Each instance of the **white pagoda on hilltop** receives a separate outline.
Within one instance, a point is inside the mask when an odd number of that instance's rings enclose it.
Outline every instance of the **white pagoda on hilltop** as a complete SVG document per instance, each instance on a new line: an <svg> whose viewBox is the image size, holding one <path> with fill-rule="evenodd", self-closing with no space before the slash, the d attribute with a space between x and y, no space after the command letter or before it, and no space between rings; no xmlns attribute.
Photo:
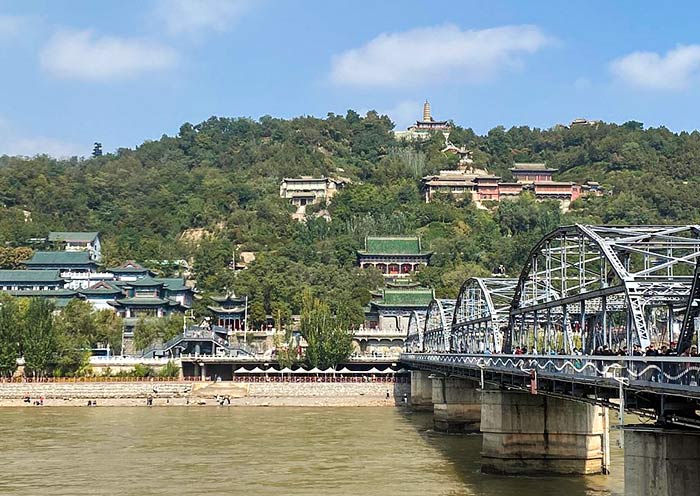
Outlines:
<svg viewBox="0 0 700 496"><path fill-rule="evenodd" d="M404 131L394 131L396 139L413 140L426 140L430 138L432 132L441 132L446 141L452 128L452 124L448 121L438 121L434 120L431 114L431 110L430 103L426 100L423 106L423 113L422 120L417 120L416 123L410 126Z"/></svg>

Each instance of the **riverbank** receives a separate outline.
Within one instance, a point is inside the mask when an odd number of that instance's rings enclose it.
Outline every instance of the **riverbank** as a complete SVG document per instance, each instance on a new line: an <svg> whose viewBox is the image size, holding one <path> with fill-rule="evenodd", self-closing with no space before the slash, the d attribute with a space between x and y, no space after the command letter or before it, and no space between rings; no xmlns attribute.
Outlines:
<svg viewBox="0 0 700 496"><path fill-rule="evenodd" d="M394 406L402 403L404 395L410 394L410 384L360 383L296 383L272 382L268 383L210 382L193 383L189 382L136 382L111 383L0 383L0 407L40 407L34 403L43 401L43 407L88 406L88 402L98 407L111 406L146 406L150 397L153 407L186 406L219 406L218 399L227 398L226 405L237 406L282 406L286 407L339 406Z"/></svg>

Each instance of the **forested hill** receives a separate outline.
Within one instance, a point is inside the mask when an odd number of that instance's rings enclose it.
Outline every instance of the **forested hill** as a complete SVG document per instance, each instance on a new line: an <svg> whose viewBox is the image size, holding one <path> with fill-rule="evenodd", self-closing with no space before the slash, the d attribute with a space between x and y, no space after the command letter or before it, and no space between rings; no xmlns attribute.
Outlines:
<svg viewBox="0 0 700 496"><path fill-rule="evenodd" d="M513 161L543 161L559 171L555 180L599 181L614 195L577 201L569 214L561 215L556 205L535 203L530 197L503 203L490 213L449 199L423 204L418 186L423 175L455 166L457 157L443 155L441 135L423 143L402 144L393 140L391 120L372 112L363 117L350 110L345 116L330 115L325 119L306 117L286 120L264 117L259 120L212 118L198 125L184 124L177 135L94 159L58 161L47 157L0 157L0 241L15 246L53 230L99 230L102 234L108 264L129 260L193 259L199 288L212 291L227 287L252 296L258 311L297 310L302 286L310 285L323 297L350 302L354 311L369 298L369 290L381 283L378 274L353 270L354 252L367 234L419 234L435 253L432 266L421 273L422 282L433 285L440 296L454 296L464 277L487 273L502 264L515 275L534 240L557 225L576 221L614 223L664 223L697 222L700 218L700 133L673 133L664 128L647 129L635 122L543 130L525 127L492 129L485 137L456 126L449 141L473 149L475 165L507 178ZM292 207L278 197L280 178L301 175L338 175L350 178L353 184L337 195L330 208L332 222L316 219L302 225L291 220ZM235 276L226 268L234 249L257 252L258 260L252 267ZM210 235L197 242L182 234L191 230Z"/></svg>

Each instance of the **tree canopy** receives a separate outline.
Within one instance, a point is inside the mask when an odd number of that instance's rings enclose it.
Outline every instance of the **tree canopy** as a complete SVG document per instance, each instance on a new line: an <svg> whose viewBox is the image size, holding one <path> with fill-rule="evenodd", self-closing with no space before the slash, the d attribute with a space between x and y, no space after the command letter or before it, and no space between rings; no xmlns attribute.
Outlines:
<svg viewBox="0 0 700 496"><path fill-rule="evenodd" d="M301 293L305 287L327 302L346 301L363 306L382 281L378 274L355 269L355 252L367 235L418 234L434 253L432 266L419 276L422 282L434 286L438 297L455 297L458 278L490 272L502 264L510 275L516 275L535 239L556 225L577 222L600 223L694 223L700 215L699 133L674 133L665 128L646 128L635 122L566 128L496 127L483 136L458 126L450 133L450 142L473 150L474 164L508 180L513 161L543 161L556 170L555 180L598 181L613 194L575 201L569 213L561 214L556 203L538 202L527 196L482 211L468 201L457 202L447 197L425 205L420 194L420 176L455 166L458 157L442 153L443 139L439 134L424 142L402 142L394 140L391 120L372 111L363 116L349 110L346 115L329 114L326 118L302 117L287 120L264 116L258 120L214 117L198 124L183 123L178 134L89 159L56 160L49 157L0 157L0 243L9 249L26 245L28 239L44 236L48 230L100 230L107 266L129 259L145 262L188 259L199 288L205 294L230 290L249 295L259 315L286 303L294 314L302 311ZM341 175L353 181L328 205L332 220L310 217L305 224L291 220L292 207L278 196L282 177ZM258 257L249 269L236 274L230 269L233 253L252 250ZM17 265L18 252L4 251L0 260L8 269Z"/></svg>

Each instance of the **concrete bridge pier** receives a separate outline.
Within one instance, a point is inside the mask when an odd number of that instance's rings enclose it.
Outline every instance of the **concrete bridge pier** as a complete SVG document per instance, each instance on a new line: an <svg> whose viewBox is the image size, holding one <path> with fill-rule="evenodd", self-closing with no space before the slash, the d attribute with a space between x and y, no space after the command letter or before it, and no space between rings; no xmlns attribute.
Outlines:
<svg viewBox="0 0 700 496"><path fill-rule="evenodd" d="M482 471L490 473L534 475L569 475L607 473L608 469L609 450L607 409L579 402L507 390L483 390L482 395L481 415L482 449Z"/></svg>
<svg viewBox="0 0 700 496"><path fill-rule="evenodd" d="M632 496L667 496L700 494L700 431L672 430L640 426L625 427L624 438L625 494Z"/></svg>
<svg viewBox="0 0 700 496"><path fill-rule="evenodd" d="M451 433L457 433L478 432L481 419L481 399L480 392L477 388L477 383L464 379L434 375L432 379L432 398L435 430Z"/></svg>
<svg viewBox="0 0 700 496"><path fill-rule="evenodd" d="M418 370L411 370L411 388L410 405L413 410L431 411L433 409L432 396L432 380L430 377L431 373Z"/></svg>

